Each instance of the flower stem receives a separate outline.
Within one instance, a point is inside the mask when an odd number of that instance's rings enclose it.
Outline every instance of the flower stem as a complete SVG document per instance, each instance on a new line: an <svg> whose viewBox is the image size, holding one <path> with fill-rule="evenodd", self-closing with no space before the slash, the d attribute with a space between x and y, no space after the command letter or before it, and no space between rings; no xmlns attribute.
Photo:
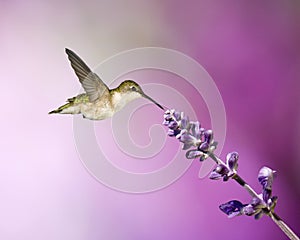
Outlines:
<svg viewBox="0 0 300 240"><path fill-rule="evenodd" d="M260 200L260 196L245 182L238 174L235 174L232 178L236 181L247 190L252 197L259 198Z"/></svg>
<svg viewBox="0 0 300 240"><path fill-rule="evenodd" d="M290 240L299 240L299 238L283 220L274 212L270 212L269 216L272 218L272 219L277 225L286 235Z"/></svg>
<svg viewBox="0 0 300 240"><path fill-rule="evenodd" d="M238 183L247 190L252 197L255 197L260 199L259 195L241 178L238 174L235 174L232 178ZM211 159L215 161L217 164L221 164L225 165L225 164L222 160L212 153L209 155Z"/></svg>

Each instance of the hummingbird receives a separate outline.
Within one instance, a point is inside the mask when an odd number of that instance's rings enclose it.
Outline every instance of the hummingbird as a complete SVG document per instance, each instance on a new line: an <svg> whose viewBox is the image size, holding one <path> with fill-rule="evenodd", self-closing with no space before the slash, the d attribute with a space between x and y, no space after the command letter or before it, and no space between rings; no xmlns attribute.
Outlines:
<svg viewBox="0 0 300 240"><path fill-rule="evenodd" d="M160 108L164 110L162 106L146 94L138 84L132 80L125 80L117 87L113 89L109 89L96 73L92 72L80 57L71 50L66 48L65 50L72 67L80 82L85 92L74 97L67 99L67 103L61 106L57 109L49 112L49 114L59 113L60 114L82 114L84 118L92 120L101 120L112 117L117 112L127 105L129 102L142 97L148 99Z"/></svg>

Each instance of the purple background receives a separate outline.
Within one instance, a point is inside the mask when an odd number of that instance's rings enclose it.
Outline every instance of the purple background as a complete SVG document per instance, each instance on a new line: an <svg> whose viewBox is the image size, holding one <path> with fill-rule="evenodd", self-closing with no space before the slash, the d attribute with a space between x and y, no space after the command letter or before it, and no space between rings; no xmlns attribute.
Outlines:
<svg viewBox="0 0 300 240"><path fill-rule="evenodd" d="M73 137L71 116L48 116L47 112L78 92L79 86L65 55L64 48L69 47L77 52L91 67L118 52L136 47L153 46L164 47L178 50L197 60L214 79L222 95L226 109L228 122L226 142L221 157L225 156L227 152L235 150L240 153L239 172L255 189L261 190L256 178L259 169L266 164L279 172L274 184L274 194L279 196L276 212L300 235L299 219L300 211L298 206L300 191L299 176L300 98L299 94L300 44L300 1L284 1L167 1L129 1L120 3L107 1L93 2L54 1L50 2L34 1L0 1L0 8L0 77L2 81L1 106L2 113L1 124L0 209L0 239L9 239L202 239L286 239L278 227L267 216L257 222L250 217L228 218L218 209L218 205L232 199L239 199L245 202L250 201L247 193L233 182L224 183L197 178L200 165L195 161L185 175L169 187L156 192L138 195L122 193L109 189L94 179L83 166L76 151ZM197 115L200 121L208 122L207 117L197 110ZM190 95L189 89L181 89L183 95ZM101 122L97 122L97 130L101 129Z"/></svg>

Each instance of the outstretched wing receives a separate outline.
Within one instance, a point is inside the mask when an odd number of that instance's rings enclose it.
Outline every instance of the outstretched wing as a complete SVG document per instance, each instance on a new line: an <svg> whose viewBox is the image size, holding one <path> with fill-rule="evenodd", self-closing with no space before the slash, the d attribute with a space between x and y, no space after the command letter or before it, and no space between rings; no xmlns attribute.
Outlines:
<svg viewBox="0 0 300 240"><path fill-rule="evenodd" d="M108 87L107 87L97 74L93 73L90 69L83 61L79 56L72 51L66 48L65 50L69 60L70 60L72 68L73 68L79 80L88 96L90 101L93 102L100 98L104 93L109 91Z"/></svg>

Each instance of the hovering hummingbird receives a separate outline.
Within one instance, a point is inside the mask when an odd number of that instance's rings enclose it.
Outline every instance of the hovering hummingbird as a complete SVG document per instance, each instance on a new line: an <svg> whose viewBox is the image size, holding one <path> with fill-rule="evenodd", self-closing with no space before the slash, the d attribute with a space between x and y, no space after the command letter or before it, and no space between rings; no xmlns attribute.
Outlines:
<svg viewBox="0 0 300 240"><path fill-rule="evenodd" d="M72 51L66 48L65 51L77 76L85 91L85 93L77 95L77 96L67 99L67 103L55 110L48 113L51 114L55 113L66 114L82 114L84 118L87 118L93 120L102 120L113 116L118 111L130 102L136 99L143 97L151 101L164 111L164 108L150 97L145 94L140 86L135 82L131 80L124 80L117 88L109 89L96 73L92 72L89 67L85 64L81 58Z"/></svg>

